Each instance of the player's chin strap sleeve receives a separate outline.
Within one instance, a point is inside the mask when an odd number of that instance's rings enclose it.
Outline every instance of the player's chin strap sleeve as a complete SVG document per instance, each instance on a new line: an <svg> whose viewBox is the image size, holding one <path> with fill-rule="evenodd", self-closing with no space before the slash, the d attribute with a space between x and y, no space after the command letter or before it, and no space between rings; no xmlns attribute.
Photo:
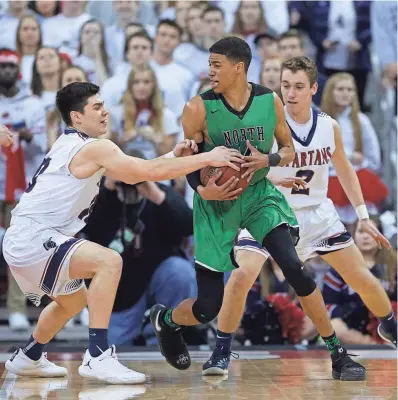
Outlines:
<svg viewBox="0 0 398 400"><path fill-rule="evenodd" d="M200 170L198 170L186 175L188 183L192 189L196 192L197 192L197 190L198 186L202 185L200 178ZM204 142L200 142L202 143L198 143L198 154L202 152L203 152L204 144Z"/></svg>

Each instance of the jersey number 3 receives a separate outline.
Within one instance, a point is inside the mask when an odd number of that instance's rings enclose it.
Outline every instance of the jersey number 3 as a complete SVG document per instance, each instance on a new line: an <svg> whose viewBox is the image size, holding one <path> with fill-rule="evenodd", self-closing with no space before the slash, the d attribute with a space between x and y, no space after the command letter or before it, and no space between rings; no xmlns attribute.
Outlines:
<svg viewBox="0 0 398 400"><path fill-rule="evenodd" d="M25 192L28 193L30 193L33 189L37 182L38 176L45 172L49 165L51 160L51 158L44 158L43 162L41 164L34 175L31 182L28 186Z"/></svg>
<svg viewBox="0 0 398 400"><path fill-rule="evenodd" d="M296 177L299 178L303 178L306 183L308 184L312 179L314 175L314 171L312 170L300 170L296 173ZM306 189L300 189L298 190L292 189L291 194L295 195L298 194L309 195L310 193L310 189L308 188Z"/></svg>

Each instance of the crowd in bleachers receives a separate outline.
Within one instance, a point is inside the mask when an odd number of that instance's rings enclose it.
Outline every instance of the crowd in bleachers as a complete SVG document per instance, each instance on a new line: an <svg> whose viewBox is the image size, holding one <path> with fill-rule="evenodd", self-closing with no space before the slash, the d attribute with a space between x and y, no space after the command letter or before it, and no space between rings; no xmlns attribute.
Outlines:
<svg viewBox="0 0 398 400"><path fill-rule="evenodd" d="M262 84L280 95L280 74L282 62L296 56L307 55L317 60L319 90L313 99L314 105L337 120L342 128L345 150L358 175L368 208L375 222L396 248L396 169L397 3L387 1L151 1L50 1L0 0L0 125L7 125L17 137L16 144L10 149L0 149L0 239L9 225L11 211L48 150L65 128L55 108L56 91L73 81L89 81L101 86L101 95L109 111L108 136L128 154L143 158L153 158L170 151L182 137L181 116L185 103L193 96L208 89L208 49L215 41L232 34L245 39L251 48L253 57L248 73L249 81ZM124 265L109 331L113 343L153 343L156 338L144 314L153 303L161 303L172 308L183 299L195 295L196 285L192 259L194 246L192 212L192 191L183 178L171 182L145 183L132 187L105 178L97 204L86 227L80 235L117 251L123 255ZM316 342L317 334L296 303L295 297L276 262L269 260L249 294L246 311L236 338L243 343L279 343ZM335 271L318 258L308 263L322 289L336 331L342 342L368 344L377 342L371 316L358 296ZM352 234L370 269L384 284L392 300L396 300L396 252L380 252L371 237L357 229L356 216L332 169L328 194L335 204L341 219ZM10 329L28 330L27 302L3 262L0 274L3 281L8 281L6 297ZM189 333L191 342L206 342L208 334L194 329ZM253 320L260 329L269 329L267 336L253 328ZM87 313L82 314L80 323L87 323ZM286 327L288 317L298 322ZM69 328L78 322L70 321Z"/></svg>

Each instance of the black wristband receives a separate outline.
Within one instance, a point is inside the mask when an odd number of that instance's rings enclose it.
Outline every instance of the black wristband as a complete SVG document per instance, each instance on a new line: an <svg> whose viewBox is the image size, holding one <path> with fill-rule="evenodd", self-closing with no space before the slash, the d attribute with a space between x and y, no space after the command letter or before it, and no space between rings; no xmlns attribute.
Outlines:
<svg viewBox="0 0 398 400"><path fill-rule="evenodd" d="M273 167L278 166L281 160L281 157L279 153L270 153L272 154L268 154L269 162L269 166Z"/></svg>
<svg viewBox="0 0 398 400"><path fill-rule="evenodd" d="M186 176L188 183L192 189L196 192L197 192L197 188L202 185L200 177L200 170L198 170L191 173L186 175ZM204 142L202 142L197 144L198 146L198 154L202 152L203 152L204 144Z"/></svg>
<svg viewBox="0 0 398 400"><path fill-rule="evenodd" d="M197 192L197 190L198 186L202 185L200 178L200 171L198 170L191 173L186 175L186 176L188 183L192 189L196 192Z"/></svg>

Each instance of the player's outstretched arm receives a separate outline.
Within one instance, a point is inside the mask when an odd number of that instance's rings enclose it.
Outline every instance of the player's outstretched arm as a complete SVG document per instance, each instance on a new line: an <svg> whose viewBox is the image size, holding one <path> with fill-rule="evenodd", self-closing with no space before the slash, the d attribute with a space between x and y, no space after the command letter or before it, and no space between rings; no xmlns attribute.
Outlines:
<svg viewBox="0 0 398 400"><path fill-rule="evenodd" d="M13 136L9 129L4 126L5 125L0 125L0 147L1 145L5 146L9 146L13 144Z"/></svg>
<svg viewBox="0 0 398 400"><path fill-rule="evenodd" d="M335 150L332 156L331 160L336 171L336 174L346 194L352 205L355 209L362 226L362 229L371 235L376 241L380 247L383 246L390 248L391 247L388 241L373 225L368 223L369 217L366 207L361 188L357 175L346 155L343 143L341 129L337 122L333 121L335 144Z"/></svg>
<svg viewBox="0 0 398 400"><path fill-rule="evenodd" d="M137 183L143 181L158 181L172 179L186 174L209 165L214 166L225 166L230 165L234 162L242 162L241 155L236 151L223 147L219 147L210 152L197 155L171 159L159 158L151 160L145 160L129 156L124 153L112 142L106 139L102 139L91 143L81 150L83 157L81 161L80 169L91 170L90 176L97 170L101 168L106 168L105 175L117 180L130 184ZM81 172L76 175L76 171L71 171L76 177L82 177ZM71 166L76 167L72 161Z"/></svg>

